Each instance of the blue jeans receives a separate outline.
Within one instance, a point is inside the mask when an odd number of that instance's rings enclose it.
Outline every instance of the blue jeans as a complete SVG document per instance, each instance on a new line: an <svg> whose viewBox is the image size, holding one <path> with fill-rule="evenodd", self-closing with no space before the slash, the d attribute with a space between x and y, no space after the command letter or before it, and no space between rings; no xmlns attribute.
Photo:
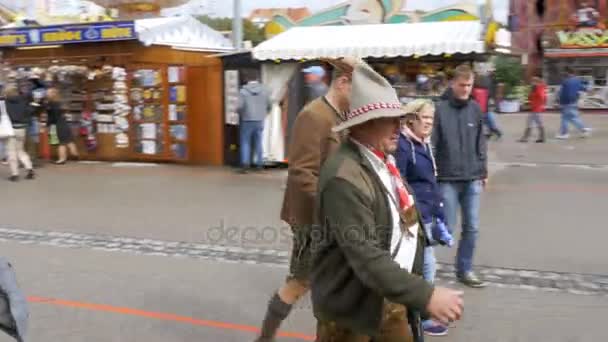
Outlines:
<svg viewBox="0 0 608 342"><path fill-rule="evenodd" d="M251 166L251 156L252 148L255 153L256 163L258 167L263 167L263 154L262 139L264 127L264 121L242 121L240 124L240 155L241 167L247 168Z"/></svg>
<svg viewBox="0 0 608 342"><path fill-rule="evenodd" d="M561 110L561 118L560 135L564 135L568 134L568 128L569 130L568 124L571 123L580 131L583 132L586 130L586 127L582 121L579 112L577 104L572 104L568 105L562 105Z"/></svg>
<svg viewBox="0 0 608 342"><path fill-rule="evenodd" d="M31 140L35 143L39 143L40 126L38 121L36 120L38 119L33 119L29 126L28 127L28 131L27 133Z"/></svg>
<svg viewBox="0 0 608 342"><path fill-rule="evenodd" d="M424 248L423 278L432 285L434 282L436 270L436 260L433 246L428 246ZM424 228L426 232L428 238L431 242L433 241L431 232L432 222L424 223Z"/></svg>
<svg viewBox="0 0 608 342"><path fill-rule="evenodd" d="M498 135L502 135L502 133L498 126L495 115L493 112L488 112L484 117L484 121L486 125L490 132Z"/></svg>
<svg viewBox="0 0 608 342"><path fill-rule="evenodd" d="M428 246L424 248L423 278L423 279L430 283L430 284L434 284L435 277L436 271L436 259L433 246ZM433 241L431 232L432 222L424 223L424 228L426 232L427 236L431 242ZM422 324L425 329L434 325L435 323L433 320L429 319L427 320L423 320Z"/></svg>
<svg viewBox="0 0 608 342"><path fill-rule="evenodd" d="M460 206L461 210L462 226L461 237L458 246L456 261L456 271L459 275L472 271L473 258L479 229L480 196L482 191L482 180L474 181L448 182L438 183L444 200L444 210L448 227L456 227L457 217L457 211Z"/></svg>

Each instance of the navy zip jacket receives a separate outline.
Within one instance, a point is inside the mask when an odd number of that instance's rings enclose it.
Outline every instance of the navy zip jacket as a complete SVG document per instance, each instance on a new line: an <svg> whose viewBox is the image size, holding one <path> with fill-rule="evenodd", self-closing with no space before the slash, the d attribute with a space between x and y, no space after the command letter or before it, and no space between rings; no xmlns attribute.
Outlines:
<svg viewBox="0 0 608 342"><path fill-rule="evenodd" d="M464 101L455 98L450 90L445 93L436 105L432 142L434 149L439 182L475 181L487 178L487 145L486 138L483 132L483 115L478 104L471 99Z"/></svg>
<svg viewBox="0 0 608 342"><path fill-rule="evenodd" d="M438 218L445 222L442 206L442 197L437 182L433 160L431 155L430 146L408 138L401 132L398 144L398 148L395 154L396 163L401 175L414 191L417 206L422 216L422 220L425 224L431 222L434 218Z"/></svg>

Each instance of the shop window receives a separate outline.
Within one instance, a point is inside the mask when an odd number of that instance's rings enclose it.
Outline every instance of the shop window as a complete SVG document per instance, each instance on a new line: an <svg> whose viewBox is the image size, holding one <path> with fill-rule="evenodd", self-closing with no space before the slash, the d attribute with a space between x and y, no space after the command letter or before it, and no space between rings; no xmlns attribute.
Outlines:
<svg viewBox="0 0 608 342"><path fill-rule="evenodd" d="M546 8L545 4L546 0L536 0L536 2L535 6L538 17L542 19L544 16Z"/></svg>

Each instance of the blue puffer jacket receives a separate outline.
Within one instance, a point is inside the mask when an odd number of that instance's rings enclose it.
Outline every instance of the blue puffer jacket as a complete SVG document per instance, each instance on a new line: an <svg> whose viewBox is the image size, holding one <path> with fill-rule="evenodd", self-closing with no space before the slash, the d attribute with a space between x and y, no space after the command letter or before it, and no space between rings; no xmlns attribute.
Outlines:
<svg viewBox="0 0 608 342"><path fill-rule="evenodd" d="M423 144L401 133L395 157L399 171L404 178L414 191L416 200L416 204L422 216L422 220L425 224L431 222L434 218L438 218L445 222L444 213L442 207L442 196L438 186L435 171L436 169L430 146L429 144Z"/></svg>

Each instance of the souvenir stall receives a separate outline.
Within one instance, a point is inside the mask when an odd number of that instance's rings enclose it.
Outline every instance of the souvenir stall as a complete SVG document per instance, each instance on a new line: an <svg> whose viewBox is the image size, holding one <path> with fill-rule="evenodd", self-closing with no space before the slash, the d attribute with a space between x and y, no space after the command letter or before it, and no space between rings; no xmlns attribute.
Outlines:
<svg viewBox="0 0 608 342"><path fill-rule="evenodd" d="M218 32L212 30L192 17L174 17L117 22L94 23L0 30L0 42L5 64L22 79L37 80L46 87L54 86L60 90L66 117L71 124L83 158L91 160L175 162L219 165L223 163L222 67L221 60L211 55L232 49L231 43ZM53 143L53 131L50 136Z"/></svg>
<svg viewBox="0 0 608 342"><path fill-rule="evenodd" d="M321 58L355 57L364 59L377 70L391 81L403 102L409 102L413 97L430 96L433 89L427 81L463 62L482 61L489 57L484 36L484 25L478 21L464 21L462 22L434 22L424 23L332 26L295 27L268 40L255 47L252 52L254 58L263 62L264 82L276 92L275 103L279 103L287 94L286 90L292 91L291 80L297 77L299 70ZM284 160L288 143L288 133L291 129L292 117L285 118L280 115L269 115L269 121L276 120L266 126L266 136L270 137L265 148L269 152L266 158ZM289 109L290 116L295 115L301 108ZM447 84L439 84L434 89L439 89ZM282 120L287 120L288 125L283 124ZM425 84L428 89L419 85ZM276 153L283 151L282 156ZM284 127L281 131L276 127Z"/></svg>

